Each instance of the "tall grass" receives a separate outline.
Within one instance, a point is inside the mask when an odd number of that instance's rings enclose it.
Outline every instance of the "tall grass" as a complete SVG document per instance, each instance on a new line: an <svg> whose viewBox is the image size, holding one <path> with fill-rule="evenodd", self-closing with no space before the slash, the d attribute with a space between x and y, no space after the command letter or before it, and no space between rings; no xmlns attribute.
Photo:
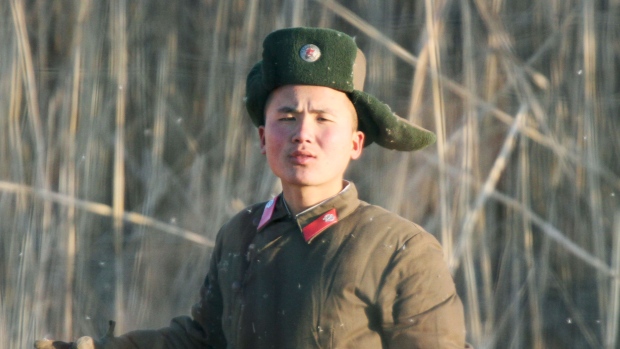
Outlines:
<svg viewBox="0 0 620 349"><path fill-rule="evenodd" d="M0 164L0 348L27 348L40 336L69 339L86 334L103 335L108 319L116 319L118 331L165 326L172 316L187 314L204 276L217 230L230 216L252 202L265 200L281 190L258 150L256 134L243 108L245 74L260 57L262 38L276 28L303 25L332 27L354 35L369 61L366 89L389 103L396 112L438 133L438 145L414 154L401 154L371 146L349 172L364 200L379 204L419 223L441 240L467 311L468 340L478 348L617 348L620 342L620 144L619 92L620 8L618 1L528 1L475 0L411 1L288 0L176 1L84 1L10 0L0 5Z"/></svg>

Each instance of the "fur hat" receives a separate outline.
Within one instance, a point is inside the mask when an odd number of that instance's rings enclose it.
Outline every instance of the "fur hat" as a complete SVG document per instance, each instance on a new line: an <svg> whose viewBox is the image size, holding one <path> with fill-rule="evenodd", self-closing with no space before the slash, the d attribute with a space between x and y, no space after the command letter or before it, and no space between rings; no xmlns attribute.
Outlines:
<svg viewBox="0 0 620 349"><path fill-rule="evenodd" d="M415 125L393 113L388 105L384 104L375 97L363 91L366 63L363 53L358 48L353 38L338 31L321 28L288 28L275 31L268 35L263 42L263 59L253 66L248 75L246 83L246 107L254 125L259 126L264 125L264 111L266 102L271 92L280 86L289 85L315 85L329 87L346 93L354 105L358 118L358 129L365 134L365 146L374 142L385 148L406 151L411 151L421 149L435 142L436 138L434 133Z"/></svg>

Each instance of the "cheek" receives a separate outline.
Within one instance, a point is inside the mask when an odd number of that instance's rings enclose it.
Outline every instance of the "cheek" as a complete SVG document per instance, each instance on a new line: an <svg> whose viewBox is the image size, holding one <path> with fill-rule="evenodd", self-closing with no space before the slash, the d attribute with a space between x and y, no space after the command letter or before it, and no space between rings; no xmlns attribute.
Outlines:
<svg viewBox="0 0 620 349"><path fill-rule="evenodd" d="M268 156L277 153L279 149L282 149L284 142L284 137L281 136L281 132L274 132L271 130L273 132L265 132L264 139L264 151Z"/></svg>
<svg viewBox="0 0 620 349"><path fill-rule="evenodd" d="M332 149L337 150L342 153L346 153L346 156L350 155L346 152L352 149L352 136L351 132L346 132L349 130L329 130L324 133L321 138L323 141L323 145Z"/></svg>

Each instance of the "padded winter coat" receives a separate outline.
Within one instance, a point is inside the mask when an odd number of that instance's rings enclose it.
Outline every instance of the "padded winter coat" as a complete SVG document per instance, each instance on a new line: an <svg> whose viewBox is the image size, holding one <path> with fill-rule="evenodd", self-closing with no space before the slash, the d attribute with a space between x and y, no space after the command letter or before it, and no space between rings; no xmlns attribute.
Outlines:
<svg viewBox="0 0 620 349"><path fill-rule="evenodd" d="M386 210L359 200L355 186L351 182L340 194L295 216L291 215L281 195L266 203L254 205L239 213L223 226L218 234L208 274L200 292L201 300L192 308L192 317L176 317L169 327L154 331L132 331L121 338L128 348L217 348L253 349L352 348L357 349L397 348L402 349L465 348L465 329L462 303L455 291L453 280L445 263L440 245L434 237L417 225Z"/></svg>

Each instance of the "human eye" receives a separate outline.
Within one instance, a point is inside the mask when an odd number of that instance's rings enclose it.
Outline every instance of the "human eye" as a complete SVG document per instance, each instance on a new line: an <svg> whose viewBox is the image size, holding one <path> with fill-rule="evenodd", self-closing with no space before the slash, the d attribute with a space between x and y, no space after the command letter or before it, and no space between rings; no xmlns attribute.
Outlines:
<svg viewBox="0 0 620 349"><path fill-rule="evenodd" d="M278 119L281 121L293 121L295 120L295 116L291 115L293 114L287 113L289 114L284 114Z"/></svg>
<svg viewBox="0 0 620 349"><path fill-rule="evenodd" d="M328 122L333 121L333 117L331 115L327 114L318 114L316 120L320 122Z"/></svg>
<svg viewBox="0 0 620 349"><path fill-rule="evenodd" d="M290 107L284 107L279 109L279 116L278 120L285 121L293 121L297 118L295 116L296 114L295 109Z"/></svg>

